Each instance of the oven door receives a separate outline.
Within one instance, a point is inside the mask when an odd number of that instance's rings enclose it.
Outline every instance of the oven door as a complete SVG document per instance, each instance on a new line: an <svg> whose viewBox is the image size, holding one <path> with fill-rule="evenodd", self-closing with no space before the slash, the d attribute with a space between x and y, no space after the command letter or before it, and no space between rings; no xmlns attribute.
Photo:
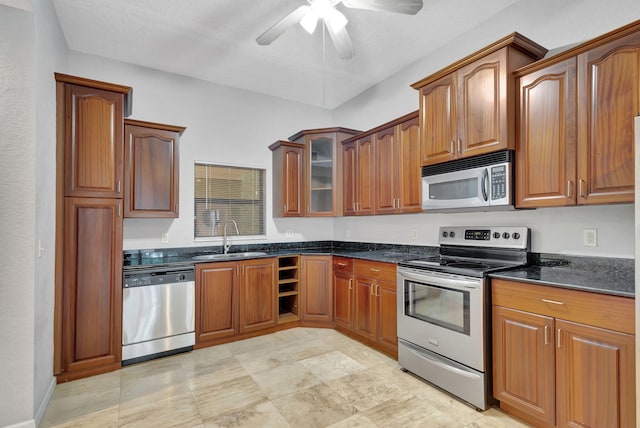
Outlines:
<svg viewBox="0 0 640 428"><path fill-rule="evenodd" d="M484 279L409 268L400 266L397 275L398 296L397 325L397 337L480 371L484 373L486 361L484 336L485 332L484 295Z"/></svg>

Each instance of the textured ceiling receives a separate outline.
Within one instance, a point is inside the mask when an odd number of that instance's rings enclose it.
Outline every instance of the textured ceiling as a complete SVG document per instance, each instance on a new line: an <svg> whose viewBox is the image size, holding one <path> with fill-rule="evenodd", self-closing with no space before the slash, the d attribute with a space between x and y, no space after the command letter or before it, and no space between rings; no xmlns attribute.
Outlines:
<svg viewBox="0 0 640 428"><path fill-rule="evenodd" d="M323 49L323 33L320 27L310 36L297 24L269 46L259 46L255 38L280 19L306 1L299 0L53 0L68 45L71 50L100 56L295 101L332 109L386 78L512 4L518 0L424 0L424 7L417 15L413 16L338 7L349 20L347 27L357 55L349 60L339 59L328 36Z"/></svg>

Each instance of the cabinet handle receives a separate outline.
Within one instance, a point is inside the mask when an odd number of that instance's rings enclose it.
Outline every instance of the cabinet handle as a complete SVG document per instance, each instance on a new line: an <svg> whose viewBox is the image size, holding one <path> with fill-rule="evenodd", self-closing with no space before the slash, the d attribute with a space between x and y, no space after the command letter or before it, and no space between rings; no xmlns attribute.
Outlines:
<svg viewBox="0 0 640 428"><path fill-rule="evenodd" d="M462 152L461 139L459 139L457 140L458 150L459 155Z"/></svg>
<svg viewBox="0 0 640 428"><path fill-rule="evenodd" d="M379 297L380 295L380 288L379 284L376 284L376 296Z"/></svg>
<svg viewBox="0 0 640 428"><path fill-rule="evenodd" d="M285 203L284 205L283 209L284 207L284 211L286 214L287 210L287 206Z"/></svg>
<svg viewBox="0 0 640 428"><path fill-rule="evenodd" d="M120 201L117 205L117 216L120 217L121 217L121 205Z"/></svg>
<svg viewBox="0 0 640 428"><path fill-rule="evenodd" d="M346 263L345 263L340 262L336 264L340 267L341 267L341 268L346 266Z"/></svg>
<svg viewBox="0 0 640 428"><path fill-rule="evenodd" d="M545 345L548 345L549 343L549 326L545 326L544 329L544 339Z"/></svg>
<svg viewBox="0 0 640 428"><path fill-rule="evenodd" d="M579 195L581 198L585 198L584 190L583 185L584 181L585 180L581 179L579 181Z"/></svg>
<svg viewBox="0 0 640 428"><path fill-rule="evenodd" d="M375 284L373 281L371 284L370 295L373 296L375 295Z"/></svg>
<svg viewBox="0 0 640 428"><path fill-rule="evenodd" d="M375 268L370 268L370 271L377 274L378 272L379 274L380 270Z"/></svg>
<svg viewBox="0 0 640 428"><path fill-rule="evenodd" d="M572 180L568 180L567 185L567 197L570 198L573 196L573 187L574 185Z"/></svg>
<svg viewBox="0 0 640 428"><path fill-rule="evenodd" d="M559 327L557 330L557 348L559 349L561 346L561 330Z"/></svg>
<svg viewBox="0 0 640 428"><path fill-rule="evenodd" d="M352 290L353 288L353 278L350 278L349 281L349 290Z"/></svg>
<svg viewBox="0 0 640 428"><path fill-rule="evenodd" d="M118 180L117 183L117 193L121 193L121 180Z"/></svg>
<svg viewBox="0 0 640 428"><path fill-rule="evenodd" d="M451 140L450 143L450 153L453 154L454 152L454 140Z"/></svg>
<svg viewBox="0 0 640 428"><path fill-rule="evenodd" d="M556 305L565 305L565 302L558 301L546 299L542 299L543 302Z"/></svg>

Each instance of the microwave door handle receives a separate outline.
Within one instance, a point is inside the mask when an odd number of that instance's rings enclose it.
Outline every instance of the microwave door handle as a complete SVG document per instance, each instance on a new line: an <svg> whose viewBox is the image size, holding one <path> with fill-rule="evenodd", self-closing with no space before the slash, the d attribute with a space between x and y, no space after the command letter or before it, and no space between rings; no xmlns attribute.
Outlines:
<svg viewBox="0 0 640 428"><path fill-rule="evenodd" d="M488 201L488 183L489 179L488 174L488 170L486 167L483 171L482 175L481 188L483 199L484 201Z"/></svg>

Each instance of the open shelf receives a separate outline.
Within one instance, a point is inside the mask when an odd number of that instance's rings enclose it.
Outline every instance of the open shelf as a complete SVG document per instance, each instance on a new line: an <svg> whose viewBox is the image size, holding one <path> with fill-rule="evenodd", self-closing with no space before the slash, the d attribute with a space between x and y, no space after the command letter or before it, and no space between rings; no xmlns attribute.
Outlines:
<svg viewBox="0 0 640 428"><path fill-rule="evenodd" d="M283 256L278 258L278 321L279 324L296 321L299 320L298 311L299 275L299 256Z"/></svg>

